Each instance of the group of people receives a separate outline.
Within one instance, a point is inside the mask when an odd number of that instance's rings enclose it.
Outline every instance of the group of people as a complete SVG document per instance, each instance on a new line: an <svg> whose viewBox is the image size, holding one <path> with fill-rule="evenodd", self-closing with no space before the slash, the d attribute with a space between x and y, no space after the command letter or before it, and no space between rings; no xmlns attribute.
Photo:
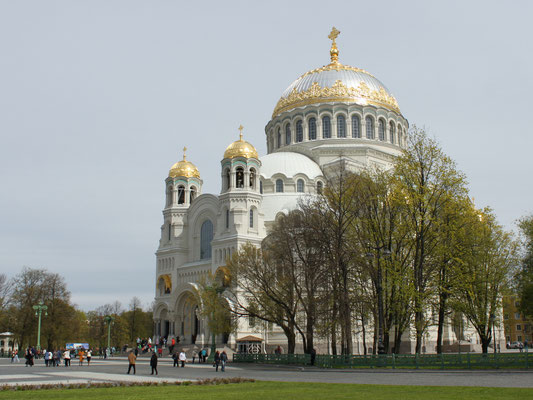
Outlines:
<svg viewBox="0 0 533 400"><path fill-rule="evenodd" d="M134 351L130 351L128 355L128 362L129 364L127 374L130 374L131 370L133 370L133 374L136 374L136 362L137 356ZM158 357L156 353L157 352L153 352L150 359L151 375L152 375L156 374L154 375L158 375L157 364L158 366Z"/></svg>
<svg viewBox="0 0 533 400"><path fill-rule="evenodd" d="M43 358L46 367L55 367L60 366L62 358L64 361L64 366L68 368L71 364L71 359L77 357L79 360L79 366L83 365L84 358L87 362L88 367L92 358L92 349L85 350L81 348L76 351L67 349L63 350L37 350L33 347L28 347L25 352L25 365L32 367L37 359ZM19 362L18 351L14 350L12 355L11 362Z"/></svg>
<svg viewBox="0 0 533 400"><path fill-rule="evenodd" d="M214 358L214 363L213 365L218 373L219 366L224 373L228 358L227 353L224 351L220 352L216 351ZM184 368L187 361L187 355L183 350L177 353L172 354L173 363L173 367L179 367ZM136 374L137 349L130 351L128 355L128 367L127 374L130 374L133 369L133 374ZM158 354L154 351L152 354L150 359L151 375L158 375L157 365L158 367ZM207 350L203 348L198 355L199 359L199 362L206 362L207 356Z"/></svg>
<svg viewBox="0 0 533 400"><path fill-rule="evenodd" d="M221 354L219 351L216 351L214 358L214 361L215 371L218 372L219 365L221 368L221 372L225 372L225 370L226 364L228 360L227 354L224 350Z"/></svg>
<svg viewBox="0 0 533 400"><path fill-rule="evenodd" d="M150 337L145 339L142 339L138 337L136 340L136 345L137 353L140 352L145 353L153 350L152 347L152 340Z"/></svg>

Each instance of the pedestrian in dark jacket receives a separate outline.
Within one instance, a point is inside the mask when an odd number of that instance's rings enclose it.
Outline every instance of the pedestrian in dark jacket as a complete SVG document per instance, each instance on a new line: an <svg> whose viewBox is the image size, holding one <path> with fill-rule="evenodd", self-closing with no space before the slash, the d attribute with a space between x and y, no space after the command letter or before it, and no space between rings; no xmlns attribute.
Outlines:
<svg viewBox="0 0 533 400"><path fill-rule="evenodd" d="M225 367L228 359L227 355L225 351L223 351L220 356L221 368L221 372L225 372Z"/></svg>
<svg viewBox="0 0 533 400"><path fill-rule="evenodd" d="M216 369L216 372L218 372L219 365L221 361L220 351L216 351L214 358L215 365Z"/></svg>
<svg viewBox="0 0 533 400"><path fill-rule="evenodd" d="M151 375L153 375L155 370L155 374L158 375L157 366L158 362L158 358L154 351L151 357L150 361L150 365L152 369Z"/></svg>

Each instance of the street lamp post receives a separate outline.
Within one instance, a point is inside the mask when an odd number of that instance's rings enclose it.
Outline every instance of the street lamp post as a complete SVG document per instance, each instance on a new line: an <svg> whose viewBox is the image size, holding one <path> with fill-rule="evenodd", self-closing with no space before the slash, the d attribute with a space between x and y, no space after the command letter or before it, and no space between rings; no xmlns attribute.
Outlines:
<svg viewBox="0 0 533 400"><path fill-rule="evenodd" d="M108 315L104 317L105 324L106 323L108 326L108 338L107 347L109 350L109 352L111 348L110 343L110 336L111 326L114 322L115 318L109 315Z"/></svg>
<svg viewBox="0 0 533 400"><path fill-rule="evenodd" d="M378 299L378 354L385 354L384 333L384 317L383 302L382 273L382 269L380 261L382 257L381 258L381 254L386 257L389 257L391 255L391 251L384 246L378 247L368 247L378 252L376 257L370 250L367 254L367 258L371 260L375 258L377 259L377 273L376 292Z"/></svg>
<svg viewBox="0 0 533 400"><path fill-rule="evenodd" d="M45 306L41 300L38 304L33 306L33 308L35 311L35 315L38 316L38 323L37 344L37 350L40 350L41 346L40 347L41 326L41 319L42 313L44 310L45 316L49 315L47 313L47 308L46 304Z"/></svg>

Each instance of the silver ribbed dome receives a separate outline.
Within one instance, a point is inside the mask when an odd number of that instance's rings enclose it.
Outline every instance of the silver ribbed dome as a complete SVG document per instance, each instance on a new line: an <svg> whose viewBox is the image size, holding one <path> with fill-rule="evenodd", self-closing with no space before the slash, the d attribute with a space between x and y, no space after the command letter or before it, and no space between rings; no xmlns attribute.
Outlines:
<svg viewBox="0 0 533 400"><path fill-rule="evenodd" d="M384 89L386 93L392 96L386 86L377 79L365 71L349 67L351 69L342 69L338 70L334 69L326 70L320 69L316 72L312 71L302 76L293 82L283 93L281 97L286 99L295 88L299 92L303 92L311 88L312 84L316 81L321 88L328 87L332 87L339 79L346 87L358 88L361 82L364 82L371 90L380 92L380 87Z"/></svg>
<svg viewBox="0 0 533 400"><path fill-rule="evenodd" d="M311 104L338 102L356 103L362 105L370 104L379 107L384 107L400 114L398 103L394 97L383 83L369 73L361 69L337 63L332 63L323 67L305 73L296 80L284 91L273 112L273 117L295 108Z"/></svg>

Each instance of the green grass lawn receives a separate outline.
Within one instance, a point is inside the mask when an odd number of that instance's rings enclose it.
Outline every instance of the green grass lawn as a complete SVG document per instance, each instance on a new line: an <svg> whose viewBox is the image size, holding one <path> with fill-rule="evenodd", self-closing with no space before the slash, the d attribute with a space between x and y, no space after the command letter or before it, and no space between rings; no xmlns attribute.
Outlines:
<svg viewBox="0 0 533 400"><path fill-rule="evenodd" d="M402 386L308 383L266 382L200 386L115 387L111 388L30 390L24 391L0 391L0 399L32 399L47 400L74 399L78 400L89 399L93 400L98 399L128 400L133 399L167 400L173 398L180 398L189 400L200 399L215 399L219 400L228 399L272 400L295 399L301 400L314 399L326 400L335 399L404 399L413 400L422 399L426 400L453 399L481 399L485 400L498 399L533 399L533 389L513 388L452 387Z"/></svg>

